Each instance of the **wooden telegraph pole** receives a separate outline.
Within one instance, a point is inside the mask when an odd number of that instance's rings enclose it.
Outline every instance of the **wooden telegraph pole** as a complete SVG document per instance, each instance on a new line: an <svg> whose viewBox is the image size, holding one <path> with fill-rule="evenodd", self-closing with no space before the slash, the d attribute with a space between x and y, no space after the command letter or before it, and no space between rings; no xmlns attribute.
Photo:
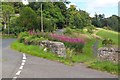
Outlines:
<svg viewBox="0 0 120 80"><path fill-rule="evenodd" d="M41 32L45 32L43 30L43 20L42 9L42 2L41 5Z"/></svg>

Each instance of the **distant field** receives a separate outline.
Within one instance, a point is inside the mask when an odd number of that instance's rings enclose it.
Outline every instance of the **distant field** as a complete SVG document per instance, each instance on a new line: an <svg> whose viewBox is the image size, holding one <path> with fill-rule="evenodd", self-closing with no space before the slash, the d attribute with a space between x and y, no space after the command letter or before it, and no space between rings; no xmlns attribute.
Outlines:
<svg viewBox="0 0 120 80"><path fill-rule="evenodd" d="M99 30L96 34L101 37L104 38L109 38L113 40L113 41L116 45L120 44L119 42L118 44L118 42L120 38L120 33L113 31L103 29L99 29ZM118 36L119 36L119 37L118 38Z"/></svg>

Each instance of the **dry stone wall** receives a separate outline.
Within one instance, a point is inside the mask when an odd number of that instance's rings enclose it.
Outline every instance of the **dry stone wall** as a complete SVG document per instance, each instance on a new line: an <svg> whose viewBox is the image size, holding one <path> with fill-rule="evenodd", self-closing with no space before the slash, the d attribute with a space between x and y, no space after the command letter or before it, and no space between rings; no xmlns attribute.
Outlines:
<svg viewBox="0 0 120 80"><path fill-rule="evenodd" d="M118 63L118 61L120 61L119 57L117 56L120 56L120 52L118 48L114 48L110 47L112 48L102 47L104 48L99 48L98 51L98 59L101 60L105 60L110 61L114 63Z"/></svg>
<svg viewBox="0 0 120 80"><path fill-rule="evenodd" d="M40 46L43 46L50 50L51 52L56 54L60 57L66 57L66 50L65 46L62 42L58 42L45 40L46 41L42 41L40 42Z"/></svg>

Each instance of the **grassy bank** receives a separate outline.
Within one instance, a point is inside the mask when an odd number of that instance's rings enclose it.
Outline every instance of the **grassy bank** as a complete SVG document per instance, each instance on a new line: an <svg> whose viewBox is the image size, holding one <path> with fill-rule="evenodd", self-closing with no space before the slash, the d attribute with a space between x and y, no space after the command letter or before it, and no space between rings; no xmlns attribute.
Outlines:
<svg viewBox="0 0 120 80"><path fill-rule="evenodd" d="M81 63L79 62L85 63L89 68L98 69L96 70L106 71L113 74L117 74L118 72L118 65L116 64L114 64L110 62L104 61L101 62L95 59L97 58L93 56L93 54L92 47L95 41L96 40L91 40L90 42L86 44L83 50L83 53L82 53L78 55L73 55L72 59L70 60L64 59L66 58L61 58L54 54L50 52L45 52L40 46L30 45L26 45L22 43L20 43L17 41L16 41L11 44L11 48L19 51L25 53L35 56L51 60L64 63L64 64L69 65L73 65L73 63Z"/></svg>
<svg viewBox="0 0 120 80"><path fill-rule="evenodd" d="M33 45L26 45L22 43L20 43L17 41L16 41L11 44L11 48L20 52L21 52L35 56L48 59L50 60L57 61L61 62L68 65L73 65L71 63L64 58L61 58L54 54L50 52L45 52L43 48L39 46Z"/></svg>
<svg viewBox="0 0 120 80"><path fill-rule="evenodd" d="M103 29L99 29L99 30L96 34L101 37L104 38L109 38L113 40L113 41L116 45L120 45L120 43L118 43L119 38L120 39L119 35L120 37L120 34L117 32L112 31Z"/></svg>
<svg viewBox="0 0 120 80"><path fill-rule="evenodd" d="M75 56L77 55L73 56L73 61L76 62L85 62L91 60L89 59L93 59L94 55L93 52L92 47L95 42L95 38L94 40L90 40L90 41L86 43L83 49L83 53L79 55Z"/></svg>
<svg viewBox="0 0 120 80"><path fill-rule="evenodd" d="M92 60L85 63L87 64L89 68L98 69L96 70L106 71L112 74L118 75L118 71L120 71L119 67L120 65L116 64L111 63L113 62L105 61L99 61L95 59Z"/></svg>

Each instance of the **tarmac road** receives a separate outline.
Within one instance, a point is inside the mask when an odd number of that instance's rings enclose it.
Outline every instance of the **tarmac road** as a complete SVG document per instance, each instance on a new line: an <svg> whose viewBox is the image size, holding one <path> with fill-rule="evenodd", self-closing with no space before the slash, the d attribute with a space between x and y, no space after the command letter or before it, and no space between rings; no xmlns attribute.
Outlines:
<svg viewBox="0 0 120 80"><path fill-rule="evenodd" d="M88 68L83 64L82 63L78 64L77 64L74 66L68 66L61 63L55 62L56 61L52 61L45 59L44 59L37 57L25 54L26 55L22 55L24 54L17 51L15 51L10 48L10 44L14 41L16 40L14 39L3 39L2 42L2 77L5 78L117 78L117 76L109 74L109 73L99 71ZM22 68L21 70L20 67L22 63L23 62L24 62L24 64ZM27 58L24 60L26 61L22 61L24 56L25 57ZM18 74L18 75L15 74L19 73Z"/></svg>

